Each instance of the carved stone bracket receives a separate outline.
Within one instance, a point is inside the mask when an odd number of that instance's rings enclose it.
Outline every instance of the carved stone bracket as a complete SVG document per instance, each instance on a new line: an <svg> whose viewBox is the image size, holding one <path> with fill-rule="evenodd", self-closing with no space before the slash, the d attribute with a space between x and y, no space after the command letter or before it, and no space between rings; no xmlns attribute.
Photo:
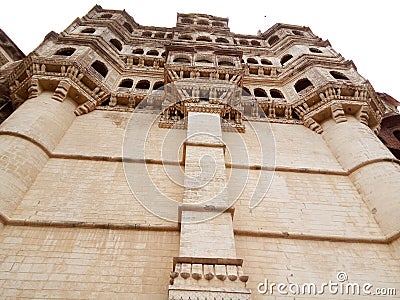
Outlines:
<svg viewBox="0 0 400 300"><path fill-rule="evenodd" d="M346 117L341 103L333 103L331 107L332 116L336 123L340 123L348 121Z"/></svg>
<svg viewBox="0 0 400 300"><path fill-rule="evenodd" d="M321 134L323 131L321 125L312 118L309 118L304 121L304 125L319 134Z"/></svg>
<svg viewBox="0 0 400 300"><path fill-rule="evenodd" d="M94 110L96 106L96 104L91 101L86 101L86 102L77 107L74 112L76 116L80 116L81 115L86 114Z"/></svg>
<svg viewBox="0 0 400 300"><path fill-rule="evenodd" d="M38 97L41 92L41 88L39 84L39 80L36 78L31 78L30 81L28 89L28 99L32 99L33 98Z"/></svg>
<svg viewBox="0 0 400 300"><path fill-rule="evenodd" d="M70 83L65 80L61 80L58 85L52 97L52 99L56 100L60 102L63 102L67 95L69 89L71 85L70 84Z"/></svg>
<svg viewBox="0 0 400 300"><path fill-rule="evenodd" d="M208 258L186 257L174 257L174 269L170 274L169 299L215 299L243 299L250 299L250 291L245 287L248 280L248 276L244 274L241 259ZM224 297L220 296L224 293Z"/></svg>

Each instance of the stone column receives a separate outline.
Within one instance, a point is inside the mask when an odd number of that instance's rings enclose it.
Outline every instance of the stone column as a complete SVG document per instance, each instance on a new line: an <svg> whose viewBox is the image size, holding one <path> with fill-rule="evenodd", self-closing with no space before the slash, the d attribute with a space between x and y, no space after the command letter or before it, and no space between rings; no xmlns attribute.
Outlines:
<svg viewBox="0 0 400 300"><path fill-rule="evenodd" d="M24 102L0 127L0 210L2 214L11 215L14 210L25 193L34 181L36 177L48 160L48 156L58 143L75 118L74 111L76 104L68 98L61 102L52 99L53 92L44 92L35 97Z"/></svg>
<svg viewBox="0 0 400 300"><path fill-rule="evenodd" d="M384 146L370 128L352 116L347 116L347 121L337 123L332 119L325 121L322 125L323 131L322 136L344 169L349 171L349 176L367 204L383 232L387 236L391 236L400 230L400 166L388 149Z"/></svg>
<svg viewBox="0 0 400 300"><path fill-rule="evenodd" d="M180 257L174 258L174 270L171 274L169 293L169 299L199 299L226 299L250 299L250 291L244 287L248 277L243 274L242 265L242 260L236 257L232 218L232 208L229 208L229 199L227 191L224 152L219 114L213 113L207 113L189 112L187 136L185 143L185 187L184 198L180 213L181 219Z"/></svg>

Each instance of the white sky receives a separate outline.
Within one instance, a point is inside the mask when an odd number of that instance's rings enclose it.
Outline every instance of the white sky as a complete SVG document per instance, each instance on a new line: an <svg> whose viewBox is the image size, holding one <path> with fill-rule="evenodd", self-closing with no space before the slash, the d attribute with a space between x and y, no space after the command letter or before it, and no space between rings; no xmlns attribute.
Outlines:
<svg viewBox="0 0 400 300"><path fill-rule="evenodd" d="M397 0L364 1L340 0L327 1L319 0L267 0L261 1L251 0L237 1L199 0L195 1L183 0L146 1L130 0L94 0L105 9L124 9L141 25L172 27L176 24L176 12L189 13L205 13L223 17L229 17L229 25L232 32L247 34L256 34L259 29L263 32L276 23L284 23L309 26L314 33L323 39L328 39L335 50L341 53L346 59L353 60L360 74L371 82L377 92L385 92L400 101L400 80L397 73L400 72L399 42L400 20ZM96 3L84 0L71 0L57 1L53 0L19 1L2 1L0 26L26 55L36 48L49 31L62 32L75 18L84 16Z"/></svg>

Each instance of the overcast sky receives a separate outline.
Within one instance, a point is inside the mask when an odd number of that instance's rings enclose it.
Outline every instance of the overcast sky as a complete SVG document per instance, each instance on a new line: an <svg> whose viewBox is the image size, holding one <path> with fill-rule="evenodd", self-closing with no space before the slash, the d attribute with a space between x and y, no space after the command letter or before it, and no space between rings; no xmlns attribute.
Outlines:
<svg viewBox="0 0 400 300"><path fill-rule="evenodd" d="M309 26L314 33L323 39L329 39L334 49L341 53L346 59L353 60L360 74L371 82L377 92L386 92L400 101L400 81L398 73L400 69L400 60L398 56L400 44L399 40L400 22L398 4L397 0L363 1L339 0L332 1L314 0L273 0L255 1L251 0L237 1L200 0L196 1L179 1L175 0L161 1L149 0L145 1L129 0L94 0L105 9L125 9L140 25L171 27L175 25L177 12L188 13L205 13L228 18L231 32L247 34L256 34L259 29L263 32L276 23L284 23ZM0 26L26 55L35 49L49 31L61 32L78 17L85 15L96 3L84 0L48 1L50 0L20 1L2 1L1 10Z"/></svg>

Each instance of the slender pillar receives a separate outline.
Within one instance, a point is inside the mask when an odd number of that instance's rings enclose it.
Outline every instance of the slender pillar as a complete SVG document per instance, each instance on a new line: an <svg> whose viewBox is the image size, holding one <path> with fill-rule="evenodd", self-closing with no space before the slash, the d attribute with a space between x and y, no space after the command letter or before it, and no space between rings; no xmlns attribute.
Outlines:
<svg viewBox="0 0 400 300"><path fill-rule="evenodd" d="M218 295L217 299L250 299L250 292L244 286L248 278L243 274L242 265L242 260L236 257L231 210L227 191L224 152L219 114L213 113L207 113L189 112L187 136L185 144L185 188L183 204L181 208L181 225L180 256L174 259L174 270L171 274L169 293L169 299L212 299Z"/></svg>
<svg viewBox="0 0 400 300"><path fill-rule="evenodd" d="M351 171L349 176L373 214L384 234L389 236L396 233L400 230L400 167L391 153L380 141L370 128L352 116L346 116L348 121L337 123L331 119L326 121L322 124L323 130L322 136L338 160L345 169Z"/></svg>

